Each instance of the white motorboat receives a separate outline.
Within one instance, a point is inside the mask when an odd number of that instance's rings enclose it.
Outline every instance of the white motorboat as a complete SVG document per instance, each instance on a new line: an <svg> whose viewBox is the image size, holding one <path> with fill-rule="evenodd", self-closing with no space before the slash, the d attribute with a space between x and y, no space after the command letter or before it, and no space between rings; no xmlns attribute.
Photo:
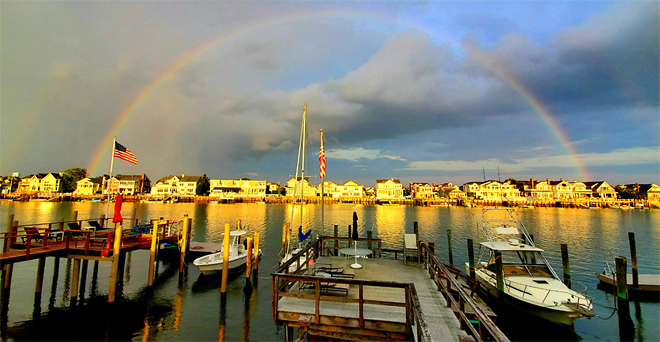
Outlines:
<svg viewBox="0 0 660 342"><path fill-rule="evenodd" d="M247 251L244 245L240 243L240 237L248 233L245 231L230 231L230 239L228 266L228 270L233 270L244 266L247 262ZM194 260L193 263L204 275L212 274L222 272L223 268L224 250L224 246L217 252L200 257ZM252 259L254 256L254 249L252 252Z"/></svg>
<svg viewBox="0 0 660 342"><path fill-rule="evenodd" d="M478 224L487 239L480 244L481 257L475 268L475 274L478 281L491 295L498 296L496 269L496 255L501 255L503 279L503 295L504 304L515 307L524 312L552 322L570 326L575 319L582 317L594 317L591 300L585 293L586 287L582 288L580 292L574 290L565 285L555 272L543 254L543 249L535 246L522 222L518 218L513 208L482 208L482 219L477 218ZM571 282L574 288L580 284L576 282Z"/></svg>

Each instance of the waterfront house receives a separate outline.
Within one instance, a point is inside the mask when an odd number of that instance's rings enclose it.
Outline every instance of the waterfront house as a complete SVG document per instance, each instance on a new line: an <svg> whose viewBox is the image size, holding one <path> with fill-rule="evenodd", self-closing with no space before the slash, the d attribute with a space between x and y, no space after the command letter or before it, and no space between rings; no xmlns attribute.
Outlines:
<svg viewBox="0 0 660 342"><path fill-rule="evenodd" d="M592 189L588 188L585 183L576 181L574 181L569 183L569 184L572 189L572 198L588 198L592 197L593 193Z"/></svg>
<svg viewBox="0 0 660 342"><path fill-rule="evenodd" d="M242 178L240 179L214 179L210 180L210 190L211 188L210 196L213 197L232 198L236 197L257 198L262 198L266 196L266 192L267 184L266 180L252 180L248 178Z"/></svg>
<svg viewBox="0 0 660 342"><path fill-rule="evenodd" d="M433 191L433 186L428 183L422 183L410 182L411 197L414 198L423 198L425 199L432 198L436 197L436 195Z"/></svg>
<svg viewBox="0 0 660 342"><path fill-rule="evenodd" d="M454 199L465 197L465 192L460 190L459 186L453 184L449 182L450 183L437 184L433 183L433 190L437 195L437 197L447 198Z"/></svg>
<svg viewBox="0 0 660 342"><path fill-rule="evenodd" d="M22 179L19 185L19 192L24 194L37 193L56 193L61 191L61 185L62 175L59 173L37 173L39 174L30 175Z"/></svg>
<svg viewBox="0 0 660 342"><path fill-rule="evenodd" d="M309 176L302 179L299 175L297 178L293 178L288 181L286 187L286 195L284 195L288 197L293 196L298 196L300 191L301 183L302 181L302 188L304 189L303 194L304 197L317 197L317 188L309 184Z"/></svg>
<svg viewBox="0 0 660 342"><path fill-rule="evenodd" d="M594 182L584 182L586 187L591 190L591 197L595 198L608 199L617 199L617 194L615 189L605 181L596 181Z"/></svg>
<svg viewBox="0 0 660 342"><path fill-rule="evenodd" d="M510 181L506 181L503 183L493 180L489 180L484 182L475 182L467 183L462 186L463 190L467 196L478 199L498 201L499 200L517 200L521 198L520 192L516 185L511 183Z"/></svg>
<svg viewBox="0 0 660 342"><path fill-rule="evenodd" d="M317 196L321 196L321 191L323 191L323 196L325 197L332 198L336 198L340 196L340 193L338 189L338 185L331 181L323 181L322 184L317 187Z"/></svg>
<svg viewBox="0 0 660 342"><path fill-rule="evenodd" d="M400 180L391 178L389 179L377 179L375 184L375 188L376 198L380 200L385 199L404 199L403 187Z"/></svg>
<svg viewBox="0 0 660 342"><path fill-rule="evenodd" d="M646 199L650 201L656 201L660 200L660 186L653 184L642 184L636 183L634 184L627 184L624 186L627 191L635 195L634 199Z"/></svg>
<svg viewBox="0 0 660 342"><path fill-rule="evenodd" d="M131 195L140 194L150 190L150 179L144 174L139 175L116 175L111 178L110 183L110 194L116 194ZM103 192L107 194L107 188Z"/></svg>
<svg viewBox="0 0 660 342"><path fill-rule="evenodd" d="M91 178L86 177L76 182L76 188L73 193L76 195L92 195L102 191L105 181L103 177L99 177Z"/></svg>
<svg viewBox="0 0 660 342"><path fill-rule="evenodd" d="M198 176L187 176L184 173L180 176L171 175L159 179L151 189L151 195L158 196L169 196L174 195L190 197L196 195L197 186L202 177Z"/></svg>
<svg viewBox="0 0 660 342"><path fill-rule="evenodd" d="M561 178L559 181L551 181L548 179L547 181L552 192L552 198L560 200L565 199L575 198L576 197L573 191L573 187L568 182Z"/></svg>
<svg viewBox="0 0 660 342"><path fill-rule="evenodd" d="M364 195L364 189L363 185L359 185L354 181L348 181L341 185L336 185L335 191L336 197L343 198L362 198Z"/></svg>

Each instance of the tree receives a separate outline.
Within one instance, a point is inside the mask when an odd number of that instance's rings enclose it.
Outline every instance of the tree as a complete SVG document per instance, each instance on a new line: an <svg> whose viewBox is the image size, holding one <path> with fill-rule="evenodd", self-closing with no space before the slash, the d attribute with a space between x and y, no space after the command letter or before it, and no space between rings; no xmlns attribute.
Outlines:
<svg viewBox="0 0 660 342"><path fill-rule="evenodd" d="M65 170L62 179L62 192L68 193L72 192L76 189L77 183L80 180L87 177L87 170L84 168L70 168Z"/></svg>
<svg viewBox="0 0 660 342"><path fill-rule="evenodd" d="M207 196L210 192L210 181L207 175L205 173L200 179L198 183L197 182L196 193L198 195Z"/></svg>

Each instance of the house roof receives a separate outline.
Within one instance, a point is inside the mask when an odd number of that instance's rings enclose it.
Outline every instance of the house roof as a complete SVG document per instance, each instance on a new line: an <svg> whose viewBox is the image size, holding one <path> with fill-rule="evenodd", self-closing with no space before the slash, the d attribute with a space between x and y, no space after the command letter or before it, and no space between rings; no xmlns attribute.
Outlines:
<svg viewBox="0 0 660 342"><path fill-rule="evenodd" d="M399 179L377 179L376 181L377 185L379 183L384 183L390 181L394 182L395 183L399 183L399 184L401 183Z"/></svg>

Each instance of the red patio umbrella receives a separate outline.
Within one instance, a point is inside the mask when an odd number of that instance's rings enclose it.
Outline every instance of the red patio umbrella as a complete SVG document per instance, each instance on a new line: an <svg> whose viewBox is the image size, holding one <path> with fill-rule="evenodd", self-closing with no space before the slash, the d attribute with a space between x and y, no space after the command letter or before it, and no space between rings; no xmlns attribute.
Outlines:
<svg viewBox="0 0 660 342"><path fill-rule="evenodd" d="M113 218L113 223L117 223L122 221L123 219L121 215L121 210L123 199L122 197L119 193L115 199L115 205L114 210L115 210Z"/></svg>

